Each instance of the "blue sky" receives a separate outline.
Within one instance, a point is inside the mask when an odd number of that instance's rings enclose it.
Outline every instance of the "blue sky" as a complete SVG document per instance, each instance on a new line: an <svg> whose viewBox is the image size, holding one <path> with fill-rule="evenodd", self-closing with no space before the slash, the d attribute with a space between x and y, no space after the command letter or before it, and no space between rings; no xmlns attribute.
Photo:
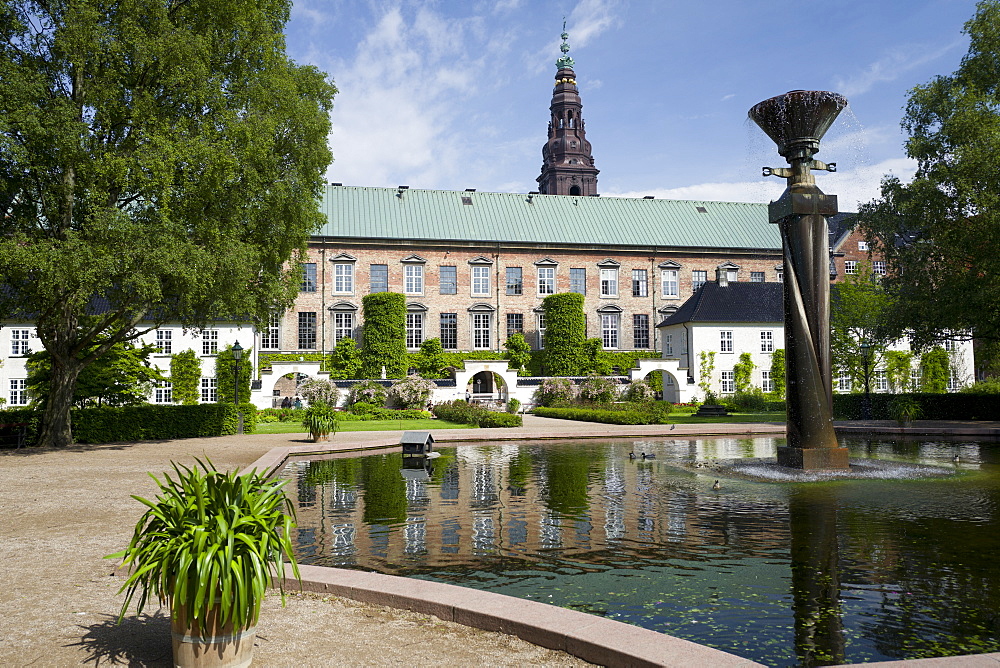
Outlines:
<svg viewBox="0 0 1000 668"><path fill-rule="evenodd" d="M763 99L795 89L834 90L847 96L851 105L829 132L817 159L838 163L838 173L817 175L822 190L840 196L841 210L856 210L856 203L877 196L880 177L889 171L907 180L914 167L905 157L900 121L910 88L957 68L969 42L960 30L976 9L974 0L844 0L785 2L760 0L668 1L642 0L390 2L375 0L296 0L287 30L289 56L327 71L338 86L330 141L335 158L327 179L349 185L525 192L536 189L563 19L566 15L571 49L602 195L655 196L668 198L765 202L781 194L783 180L761 178L759 167L784 165L770 140L746 119L747 109Z"/></svg>

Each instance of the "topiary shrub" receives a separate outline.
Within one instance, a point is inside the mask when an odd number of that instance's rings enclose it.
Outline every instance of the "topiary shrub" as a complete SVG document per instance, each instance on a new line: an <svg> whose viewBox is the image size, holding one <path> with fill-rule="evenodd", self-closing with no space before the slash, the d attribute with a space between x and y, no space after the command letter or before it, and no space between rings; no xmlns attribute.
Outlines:
<svg viewBox="0 0 1000 668"><path fill-rule="evenodd" d="M545 332L544 362L547 374L554 376L571 376L580 375L585 365L583 350L586 330L583 308L584 296L577 293L559 293L547 296L543 300L546 327Z"/></svg>
<svg viewBox="0 0 1000 668"><path fill-rule="evenodd" d="M200 399L199 388L201 373L201 361L193 349L188 350L172 355L170 363L170 379L172 386L172 399L174 403L185 405L197 405Z"/></svg>
<svg viewBox="0 0 1000 668"><path fill-rule="evenodd" d="M414 374L406 377L393 384L389 392L390 399L396 404L402 407L411 409L422 408L428 404L433 391L437 387L433 382L420 377L419 375Z"/></svg>
<svg viewBox="0 0 1000 668"><path fill-rule="evenodd" d="M370 380L366 380L355 384L350 388L348 396L348 403L352 406L356 403L361 402L378 407L385 406L387 395L387 391L385 386L375 381Z"/></svg>
<svg viewBox="0 0 1000 668"><path fill-rule="evenodd" d="M362 300L363 308L363 344L361 356L361 376L368 378L380 378L384 367L387 378L403 378L406 372L407 356L405 339L406 333L406 299L403 294L388 292L365 295Z"/></svg>
<svg viewBox="0 0 1000 668"><path fill-rule="evenodd" d="M434 415L440 419L461 424L469 424L483 428L496 427L520 427L523 423L521 416L487 410L480 406L470 404L461 399L436 405L433 409Z"/></svg>
<svg viewBox="0 0 1000 668"><path fill-rule="evenodd" d="M558 401L568 401L572 399L575 394L572 382L565 378L550 377L544 379L535 392L534 399L536 404L542 406L549 406Z"/></svg>
<svg viewBox="0 0 1000 668"><path fill-rule="evenodd" d="M582 400L594 403L609 403L617 397L618 393L617 385L612 381L604 377L592 375L586 378L580 385L579 392L579 396Z"/></svg>

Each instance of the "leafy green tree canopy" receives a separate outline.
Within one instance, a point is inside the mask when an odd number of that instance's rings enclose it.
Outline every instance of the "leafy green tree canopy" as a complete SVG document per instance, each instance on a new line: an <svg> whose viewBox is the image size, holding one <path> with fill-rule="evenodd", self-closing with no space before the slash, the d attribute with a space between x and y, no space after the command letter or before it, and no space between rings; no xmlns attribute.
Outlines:
<svg viewBox="0 0 1000 668"><path fill-rule="evenodd" d="M504 345L506 351L503 357L508 360L509 364L517 370L519 374L525 373L531 360L531 349L521 332L514 332L506 341Z"/></svg>
<svg viewBox="0 0 1000 668"><path fill-rule="evenodd" d="M0 296L0 314L31 313L43 345L52 357L51 390L39 437L43 445L60 446L71 443L69 410L78 373L116 344L142 334L143 318L155 326L170 321L198 327L221 315L260 321L294 299L297 264L288 260L303 250L309 233L323 222L316 203L331 154L327 144L334 87L319 70L294 64L285 54L283 27L289 16L290 0L137 0L133 2L0 0L0 261L0 281L8 287Z"/></svg>
<svg viewBox="0 0 1000 668"><path fill-rule="evenodd" d="M448 364L444 354L440 339L435 337L423 340L419 352L416 356L416 367L419 374L422 378L440 378L444 375L442 371Z"/></svg>
<svg viewBox="0 0 1000 668"><path fill-rule="evenodd" d="M330 355L330 370L332 379L357 379L361 377L361 361L360 352L354 339L350 337L344 337L338 341Z"/></svg>
<svg viewBox="0 0 1000 668"><path fill-rule="evenodd" d="M875 368L883 362L889 345L901 335L895 314L896 300L885 288L877 275L873 274L871 263L860 262L855 274L847 275L841 283L832 286L830 314L831 334L831 353L833 366L851 376L854 389L863 388L866 380L865 373L867 368L867 381L870 383Z"/></svg>
<svg viewBox="0 0 1000 668"><path fill-rule="evenodd" d="M905 150L918 164L914 179L908 185L891 176L883 180L881 198L861 207L859 219L871 242L884 252L888 265L887 288L899 297L902 316L896 321L899 331L910 330L921 348L941 339L943 331L968 332L981 339L1000 340L1000 232L1000 171L995 167L1000 150L1000 0L982 0L964 30L971 44L957 71L947 76L939 76L911 91L902 125L909 136Z"/></svg>

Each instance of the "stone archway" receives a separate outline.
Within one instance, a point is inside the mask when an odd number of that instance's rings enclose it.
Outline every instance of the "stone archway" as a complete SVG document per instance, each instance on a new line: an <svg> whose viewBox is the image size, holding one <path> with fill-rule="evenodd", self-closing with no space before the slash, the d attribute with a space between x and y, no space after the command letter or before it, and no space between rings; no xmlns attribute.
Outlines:
<svg viewBox="0 0 1000 668"><path fill-rule="evenodd" d="M258 408L279 407L282 399L290 393L293 400L295 395L295 390L301 382L309 378L328 377L328 374L320 372L321 364L318 360L314 362L298 361L271 361L271 368L261 370L261 384L260 395L253 401Z"/></svg>
<svg viewBox="0 0 1000 668"><path fill-rule="evenodd" d="M638 359L636 367L629 371L630 382L643 379L651 372L660 371L662 375L663 400L675 403L687 403L693 400L697 386L687 383L687 370L680 367L680 359Z"/></svg>

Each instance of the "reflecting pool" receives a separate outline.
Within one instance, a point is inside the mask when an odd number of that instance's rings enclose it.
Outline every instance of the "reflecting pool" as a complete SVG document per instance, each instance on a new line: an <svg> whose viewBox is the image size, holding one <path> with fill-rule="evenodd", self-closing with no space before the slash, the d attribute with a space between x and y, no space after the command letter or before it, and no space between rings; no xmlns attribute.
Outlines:
<svg viewBox="0 0 1000 668"><path fill-rule="evenodd" d="M425 467L404 468L400 453L289 462L283 473L298 513L296 552L302 563L369 570L458 584L577 609L685 638L774 666L815 665L1000 651L1000 450L995 443L845 440L853 455L955 468L955 476L920 480L857 480L811 483L769 483L725 479L713 490L718 475L690 464L719 458L774 457L776 438L672 439L469 445L445 449ZM631 452L655 454L656 459L629 459Z"/></svg>

